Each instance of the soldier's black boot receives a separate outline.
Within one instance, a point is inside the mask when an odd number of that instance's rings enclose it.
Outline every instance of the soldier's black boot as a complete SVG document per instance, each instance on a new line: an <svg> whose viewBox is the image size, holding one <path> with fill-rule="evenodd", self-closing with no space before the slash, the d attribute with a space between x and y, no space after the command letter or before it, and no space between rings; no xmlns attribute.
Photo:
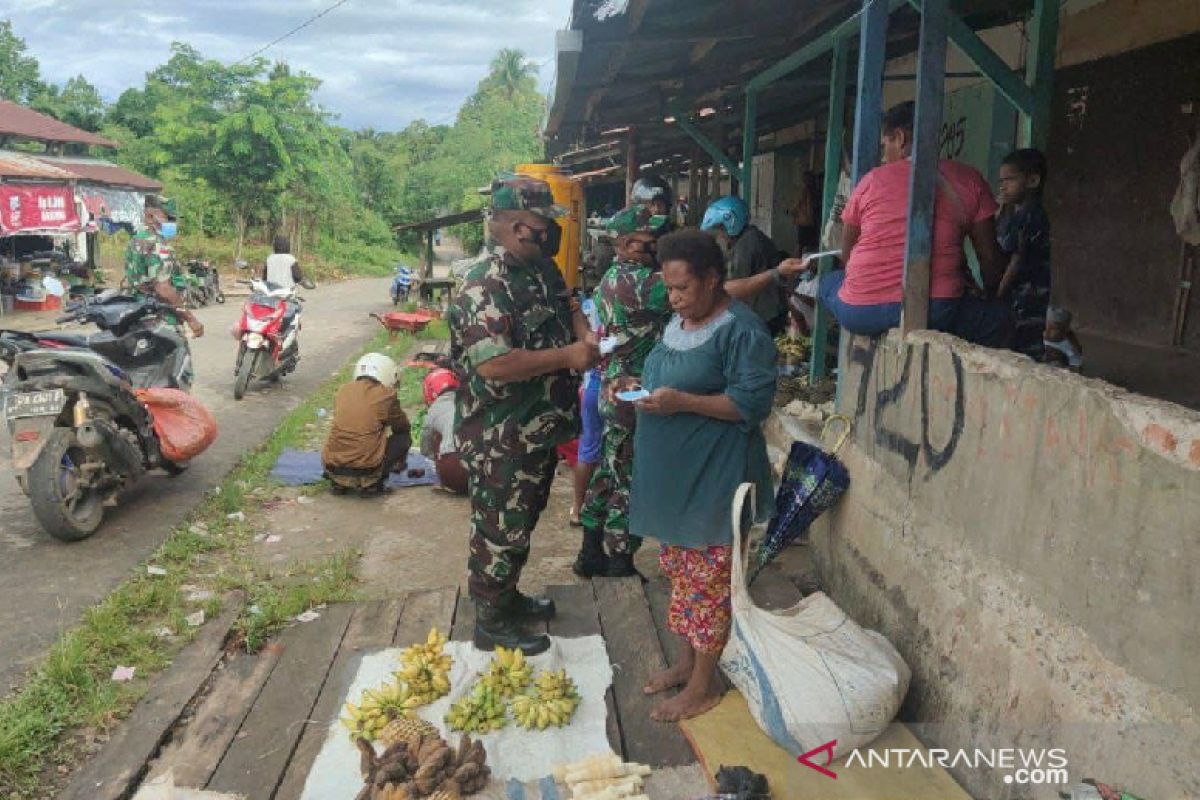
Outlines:
<svg viewBox="0 0 1200 800"><path fill-rule="evenodd" d="M642 577L635 567L633 554L628 552L611 555L607 557L607 567L603 574L604 577L616 578L637 576Z"/></svg>
<svg viewBox="0 0 1200 800"><path fill-rule="evenodd" d="M518 591L514 591L502 600L500 604L513 616L519 620L526 620L547 621L554 618L556 611L555 603L552 599L542 596L531 596L523 594Z"/></svg>
<svg viewBox="0 0 1200 800"><path fill-rule="evenodd" d="M603 548L603 532L585 529L582 538L581 548L572 567L573 573L582 578L588 578L605 574L608 564L608 560Z"/></svg>
<svg viewBox="0 0 1200 800"><path fill-rule="evenodd" d="M476 600L476 616L473 640L474 646L480 650L491 651L500 646L509 649L520 649L528 656L537 655L549 649L550 639L547 635L528 632L514 615L506 609L497 605Z"/></svg>

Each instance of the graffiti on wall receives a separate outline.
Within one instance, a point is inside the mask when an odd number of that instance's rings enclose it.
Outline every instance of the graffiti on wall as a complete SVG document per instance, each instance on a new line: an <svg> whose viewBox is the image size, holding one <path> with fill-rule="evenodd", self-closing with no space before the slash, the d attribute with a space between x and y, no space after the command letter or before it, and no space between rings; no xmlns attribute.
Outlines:
<svg viewBox="0 0 1200 800"><path fill-rule="evenodd" d="M854 416L862 430L869 429L876 445L900 456L907 464L910 481L915 475L919 464L924 464L926 480L939 472L953 459L963 432L965 417L965 385L963 364L957 353L950 351L954 377L952 393L952 416L949 421L950 431L944 442L935 443L930 429L944 430L943 419L931 420L930 344L926 343L919 348L905 345L903 360L899 375L890 381L875 380L875 363L880 340L870 339L865 345L855 341L849 352L850 363L861 368ZM919 406L920 428L919 439L896 425L902 404L915 392ZM914 360L919 360L918 375L913 380Z"/></svg>

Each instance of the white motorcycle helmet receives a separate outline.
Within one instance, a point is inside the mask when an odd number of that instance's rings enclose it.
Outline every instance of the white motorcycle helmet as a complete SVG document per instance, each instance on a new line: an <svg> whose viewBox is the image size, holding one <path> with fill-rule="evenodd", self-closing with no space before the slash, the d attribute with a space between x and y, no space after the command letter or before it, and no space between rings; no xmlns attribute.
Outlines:
<svg viewBox="0 0 1200 800"><path fill-rule="evenodd" d="M368 353L360 358L356 364L354 372L354 378L368 377L377 381L384 386L391 388L395 386L398 378L398 367L393 359L383 354L377 353Z"/></svg>

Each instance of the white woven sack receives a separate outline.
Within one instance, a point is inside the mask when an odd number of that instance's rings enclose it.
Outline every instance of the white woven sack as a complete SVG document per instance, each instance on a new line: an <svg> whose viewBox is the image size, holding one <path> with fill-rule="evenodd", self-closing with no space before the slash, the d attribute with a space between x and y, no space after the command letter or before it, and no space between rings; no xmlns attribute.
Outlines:
<svg viewBox="0 0 1200 800"><path fill-rule="evenodd" d="M745 582L748 553L743 551L742 509L748 495L753 503L754 484L745 483L737 490L733 504L734 556L732 560L732 632L719 665L744 696L754 718L770 738L793 755L804 754L835 741L832 750L835 758L868 743L885 730L897 713L909 685L911 672L891 643L879 633L861 628L820 591L807 597L788 610L770 611L755 606Z"/></svg>

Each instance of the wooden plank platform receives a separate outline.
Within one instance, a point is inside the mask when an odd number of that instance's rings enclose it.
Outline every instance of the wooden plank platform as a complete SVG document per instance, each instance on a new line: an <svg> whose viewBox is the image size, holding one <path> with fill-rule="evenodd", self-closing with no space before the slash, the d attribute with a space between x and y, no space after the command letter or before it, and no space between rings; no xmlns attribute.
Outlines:
<svg viewBox="0 0 1200 800"><path fill-rule="evenodd" d="M128 797L142 776L157 777L172 771L177 786L234 793L258 800L298 800L330 724L335 720L364 655L391 646L403 646L423 639L432 626L463 640L470 638L474 622L474 605L453 586L444 589L415 591L403 597L358 604L339 604L322 609L317 620L293 625L259 654L234 653L218 665L210 645L199 657L204 676L192 681L196 687L207 681L207 691L194 700L195 690L176 692L174 716L166 715L175 729L105 762L105 774L121 776L120 791L72 796ZM556 601L558 617L545 626L550 634L566 637L603 634L614 669L614 683L607 696L609 744L627 759L660 767L692 766L697 761L678 726L655 723L648 716L654 700L641 693L647 676L667 663L651 609L663 607L662 585L632 578L551 587L547 593ZM91 780L79 787L97 789L95 768L79 777ZM159 718L165 714L161 700L154 705Z"/></svg>

